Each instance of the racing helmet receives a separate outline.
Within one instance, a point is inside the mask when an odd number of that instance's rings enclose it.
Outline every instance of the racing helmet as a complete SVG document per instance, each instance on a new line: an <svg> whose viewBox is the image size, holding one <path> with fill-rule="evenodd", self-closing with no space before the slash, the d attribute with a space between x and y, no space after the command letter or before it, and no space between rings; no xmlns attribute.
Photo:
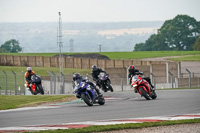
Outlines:
<svg viewBox="0 0 200 133"><path fill-rule="evenodd" d="M93 65L92 67L93 71L99 70L98 69L97 65Z"/></svg>
<svg viewBox="0 0 200 133"><path fill-rule="evenodd" d="M30 73L32 72L32 68L31 67L27 67L27 72Z"/></svg>
<svg viewBox="0 0 200 133"><path fill-rule="evenodd" d="M128 69L130 73L131 72L134 72L135 70L135 66L134 65L130 65Z"/></svg>
<svg viewBox="0 0 200 133"><path fill-rule="evenodd" d="M73 81L74 81L78 80L82 78L80 74L78 73L74 73L73 76Z"/></svg>

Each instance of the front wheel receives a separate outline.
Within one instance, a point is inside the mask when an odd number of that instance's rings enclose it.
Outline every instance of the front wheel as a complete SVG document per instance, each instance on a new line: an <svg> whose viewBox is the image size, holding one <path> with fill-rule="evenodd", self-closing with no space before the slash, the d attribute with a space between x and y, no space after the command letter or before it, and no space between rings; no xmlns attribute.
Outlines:
<svg viewBox="0 0 200 133"><path fill-rule="evenodd" d="M89 106L93 106L93 101L90 95L85 93L83 93L82 92L81 97L85 103Z"/></svg>
<svg viewBox="0 0 200 133"><path fill-rule="evenodd" d="M150 100L150 96L149 96L148 92L145 91L143 87L139 88L140 93L141 91L142 96L143 96L147 99L145 100Z"/></svg>
<svg viewBox="0 0 200 133"><path fill-rule="evenodd" d="M107 85L110 91L113 92L113 88L109 80L107 81Z"/></svg>
<svg viewBox="0 0 200 133"><path fill-rule="evenodd" d="M151 97L152 99L156 99L157 97L157 95L155 91L152 91L151 93Z"/></svg>
<svg viewBox="0 0 200 133"><path fill-rule="evenodd" d="M44 95L44 90L41 84L38 85L39 91L42 95Z"/></svg>
<svg viewBox="0 0 200 133"><path fill-rule="evenodd" d="M99 105L104 105L105 104L105 100L103 96L99 97L98 101Z"/></svg>

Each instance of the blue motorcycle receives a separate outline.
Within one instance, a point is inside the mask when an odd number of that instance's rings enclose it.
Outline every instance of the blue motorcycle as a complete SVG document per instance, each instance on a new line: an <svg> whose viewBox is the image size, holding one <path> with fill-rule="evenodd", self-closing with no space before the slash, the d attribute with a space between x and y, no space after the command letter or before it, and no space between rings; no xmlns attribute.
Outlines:
<svg viewBox="0 0 200 133"><path fill-rule="evenodd" d="M93 104L98 103L99 105L103 105L105 104L105 100L103 96L104 95L98 95L95 89L92 89L90 84L84 80L78 80L74 81L73 85L74 93L75 93L77 98L81 98L88 106L93 106Z"/></svg>

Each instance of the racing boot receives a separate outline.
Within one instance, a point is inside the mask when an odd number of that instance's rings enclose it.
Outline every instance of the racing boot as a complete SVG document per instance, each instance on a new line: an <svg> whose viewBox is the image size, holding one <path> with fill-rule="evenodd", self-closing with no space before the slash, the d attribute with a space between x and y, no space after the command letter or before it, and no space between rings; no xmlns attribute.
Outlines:
<svg viewBox="0 0 200 133"><path fill-rule="evenodd" d="M80 95L76 94L77 99L78 98L81 98Z"/></svg>
<svg viewBox="0 0 200 133"><path fill-rule="evenodd" d="M134 92L137 93L138 93L137 89L135 88L134 87Z"/></svg>
<svg viewBox="0 0 200 133"><path fill-rule="evenodd" d="M151 84L150 83L151 89L151 91L154 91L155 90L153 85Z"/></svg>
<svg viewBox="0 0 200 133"><path fill-rule="evenodd" d="M100 89L95 88L96 92L97 92L98 96L102 96L102 95L99 90Z"/></svg>

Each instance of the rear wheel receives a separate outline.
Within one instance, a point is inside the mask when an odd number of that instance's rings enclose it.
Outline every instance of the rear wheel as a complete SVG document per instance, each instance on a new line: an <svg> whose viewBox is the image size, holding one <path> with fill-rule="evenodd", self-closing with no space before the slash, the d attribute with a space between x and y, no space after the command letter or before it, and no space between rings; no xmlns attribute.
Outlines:
<svg viewBox="0 0 200 133"><path fill-rule="evenodd" d="M41 85L40 83L38 86L38 87L41 94L44 95L44 90L42 86Z"/></svg>
<svg viewBox="0 0 200 133"><path fill-rule="evenodd" d="M90 95L88 94L83 93L82 92L81 97L88 106L93 106L93 101Z"/></svg>
<svg viewBox="0 0 200 133"><path fill-rule="evenodd" d="M140 93L141 91L142 96L143 96L147 99L145 100L150 100L150 96L149 96L148 92L145 91L143 87L139 88Z"/></svg>

